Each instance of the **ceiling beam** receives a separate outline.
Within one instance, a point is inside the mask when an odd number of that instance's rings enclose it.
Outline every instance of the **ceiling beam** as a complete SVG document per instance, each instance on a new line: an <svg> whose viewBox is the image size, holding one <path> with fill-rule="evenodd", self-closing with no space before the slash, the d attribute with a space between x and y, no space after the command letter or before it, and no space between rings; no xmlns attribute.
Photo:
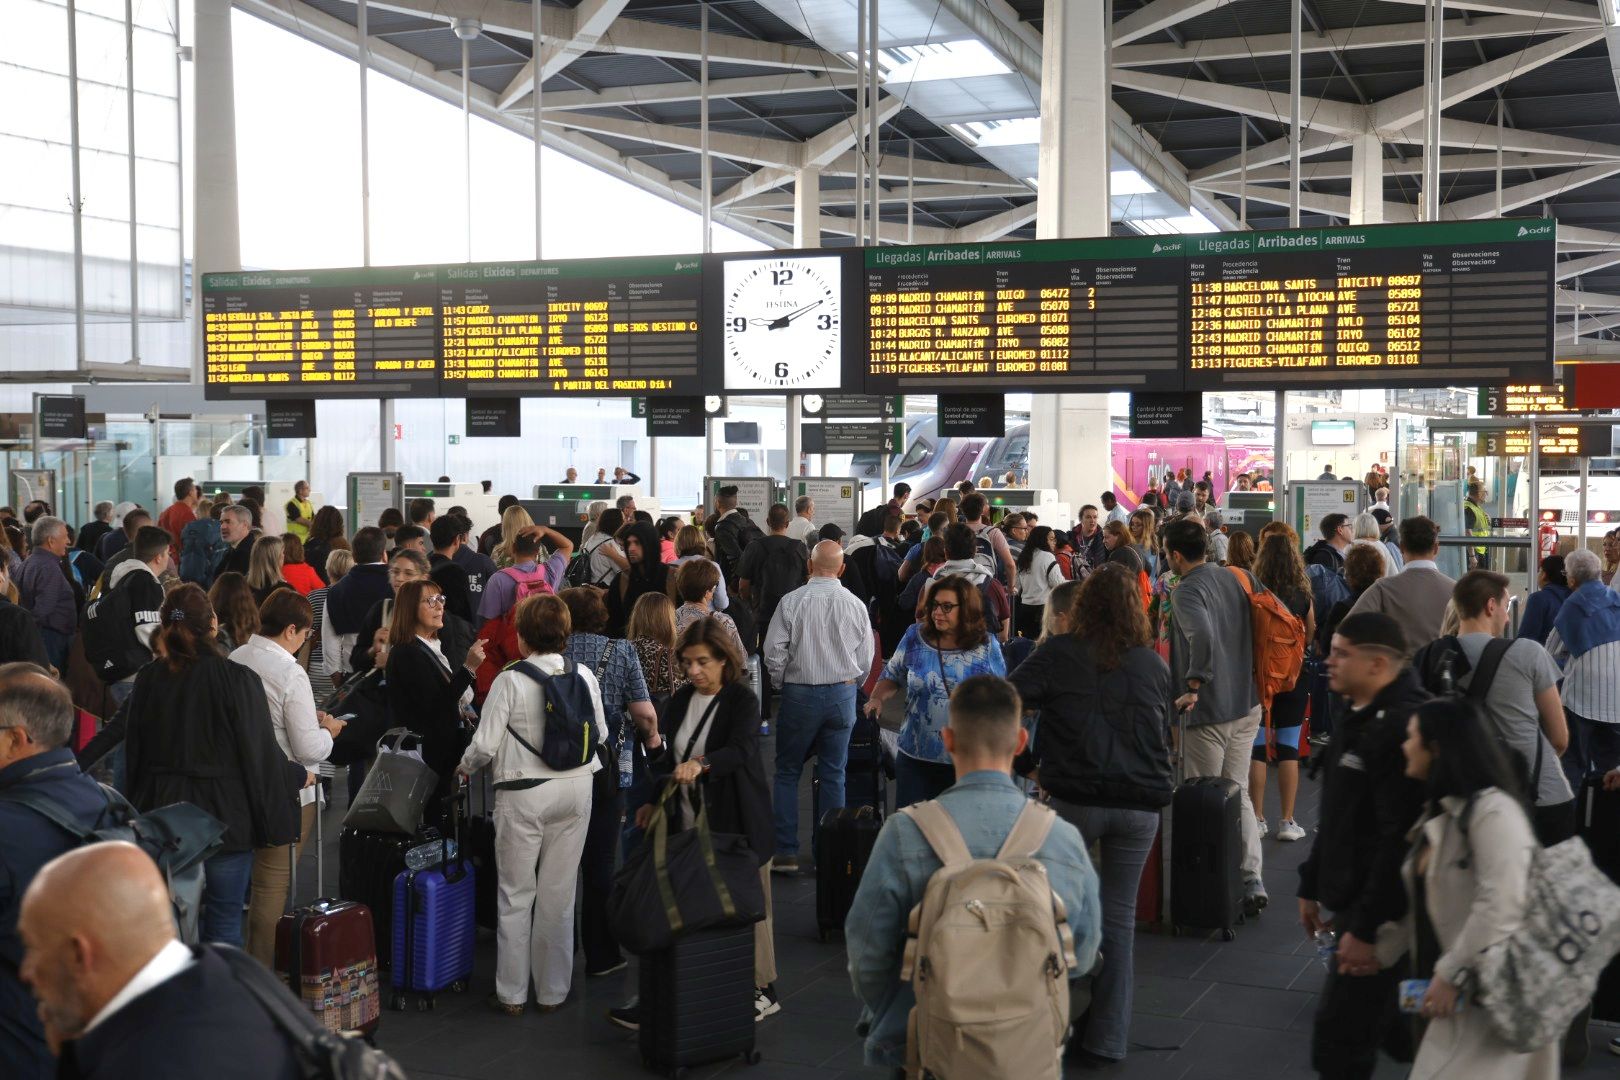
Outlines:
<svg viewBox="0 0 1620 1080"><path fill-rule="evenodd" d="M1504 151L1560 153L1611 158L1620 155L1620 145L1532 131L1505 126L1501 131L1501 144ZM1498 129L1495 125L1442 117L1440 135L1441 145L1475 151L1482 147L1494 147L1498 141ZM1386 141L1420 146L1425 140L1421 122L1396 130L1384 130L1379 135Z"/></svg>
<svg viewBox="0 0 1620 1080"><path fill-rule="evenodd" d="M940 244L958 242L957 230L913 224L911 228L911 243ZM857 223L855 217L820 215L820 229L825 234L850 237L855 235ZM878 232L882 241L893 244L907 244L908 226L903 222L882 221ZM745 213L737 212L736 217L747 217L791 228L794 222L794 213L779 211L752 211ZM728 208L727 217L733 216Z"/></svg>
<svg viewBox="0 0 1620 1080"><path fill-rule="evenodd" d="M1589 25L1601 21L1600 13L1594 5L1573 0L1447 0L1448 6L1492 14L1517 15L1528 16L1544 20ZM1427 0L1390 0L1390 2L1423 7Z"/></svg>
<svg viewBox="0 0 1620 1080"><path fill-rule="evenodd" d="M831 126L800 145L798 158L793 163L762 168L732 187L714 202L718 206L731 205L751 195L774 189L793 180L798 169L809 167L823 168L840 158L857 140L858 136L851 118L842 118ZM904 99L890 96L883 99L879 111L879 124L888 123L905 108Z"/></svg>
<svg viewBox="0 0 1620 1080"><path fill-rule="evenodd" d="M1037 202L1032 200L1026 204L1014 207L957 229L957 242L968 243L991 242L999 239L1034 220L1037 213Z"/></svg>
<svg viewBox="0 0 1620 1080"><path fill-rule="evenodd" d="M1613 310L1620 309L1620 296L1576 290L1561 286L1556 290L1556 306L1561 309L1572 310Z"/></svg>
<svg viewBox="0 0 1620 1080"><path fill-rule="evenodd" d="M1015 193L1003 187L980 184L918 184L910 196L916 202L1001 200L1016 197ZM773 190L736 200L729 204L740 210L786 209L793 207L793 196L785 191ZM822 190L820 199L822 207L837 206L853 206L857 191L853 188ZM886 193L884 201L895 200L904 203L907 198L903 178L899 187Z"/></svg>
<svg viewBox="0 0 1620 1080"><path fill-rule="evenodd" d="M1288 160L1290 155L1289 140L1282 138L1250 149L1245 155L1241 153L1192 171L1188 175L1189 183L1199 187L1207 181L1241 175L1245 161L1250 172ZM1300 138L1301 156L1308 156L1349 145L1350 139L1323 132L1308 130ZM1281 179L1288 180L1286 173Z"/></svg>
<svg viewBox="0 0 1620 1080"><path fill-rule="evenodd" d="M1441 109L1447 108L1587 47L1603 37L1602 27L1575 30L1443 78L1441 85ZM1369 126L1376 131L1392 128L1404 128L1423 119L1425 96L1429 88L1421 85L1382 101L1372 107Z"/></svg>
<svg viewBox="0 0 1620 1080"><path fill-rule="evenodd" d="M702 135L698 128L617 118L574 112L551 116L548 109L545 125L591 132L695 153L702 151ZM736 134L711 129L708 136L710 151L715 155L757 165L795 169L802 159L803 144L772 137Z"/></svg>
<svg viewBox="0 0 1620 1080"><path fill-rule="evenodd" d="M1561 281L1573 279L1620 263L1620 247L1605 252L1562 261L1557 264L1557 279Z"/></svg>
<svg viewBox="0 0 1620 1080"><path fill-rule="evenodd" d="M1606 159L1602 155L1509 152L1502 155L1502 166L1505 172L1549 168L1568 168L1589 164ZM1493 149L1479 152L1442 155L1440 166L1442 173L1490 172L1495 170L1497 158ZM1305 181L1348 180L1352 175L1351 161L1319 161L1302 163L1301 176ZM1422 156L1411 155L1405 161L1390 157L1384 161L1385 176L1409 176L1422 175ZM1288 168L1279 164L1249 169L1248 179L1253 182L1287 182L1289 178Z"/></svg>
<svg viewBox="0 0 1620 1080"><path fill-rule="evenodd" d="M1289 189L1231 180L1205 182L1202 186L1209 190L1235 198L1244 197L1251 201L1280 206L1290 206L1290 194ZM1350 197L1300 190L1301 210L1349 219L1351 203ZM1385 222L1409 222L1417 220L1415 208L1408 204L1387 202L1383 204Z"/></svg>
<svg viewBox="0 0 1620 1080"><path fill-rule="evenodd" d="M1189 40L1183 45L1168 43L1115 45L1111 58L1116 68L1202 61L1242 60L1271 56L1286 56L1291 52L1289 34L1271 34L1219 39ZM1312 53L1422 45L1426 39L1421 21L1324 30L1320 35L1304 34L1301 46L1302 53ZM1569 28L1569 23L1526 16L1492 16L1468 21L1461 18L1447 19L1443 33L1445 42L1528 36L1561 32Z"/></svg>
<svg viewBox="0 0 1620 1080"><path fill-rule="evenodd" d="M584 0L570 12L573 32L564 40L549 40L542 52L540 78L541 83L565 69L573 60L591 50L627 5L629 0ZM535 59L531 57L498 97L497 106L503 110L532 95L535 82Z"/></svg>
<svg viewBox="0 0 1620 1080"><path fill-rule="evenodd" d="M1162 31L1227 5L1233 0L1150 0L1145 5L1113 23L1112 39L1116 47Z"/></svg>
<svg viewBox="0 0 1620 1080"><path fill-rule="evenodd" d="M1620 248L1620 233L1603 230L1560 223L1557 228L1559 251L1566 252L1594 248L1599 249Z"/></svg>
<svg viewBox="0 0 1620 1080"><path fill-rule="evenodd" d="M1549 176L1525 183L1504 188L1500 194L1501 212L1506 213L1519 208L1553 198L1565 192L1620 174L1620 162L1606 162ZM1464 220L1495 216L1498 196L1495 190L1448 203L1441 207L1441 220Z"/></svg>
<svg viewBox="0 0 1620 1080"><path fill-rule="evenodd" d="M700 213L700 201L665 172L583 134L555 129L548 125L543 138L545 146L688 210ZM233 0L234 6L277 27L355 61L359 53L356 27L299 0ZM461 102L461 80L457 77L434 71L428 62L375 36L369 43L369 61L373 70L458 108ZM533 138L533 126L528 120L496 110L493 93L475 84L470 91L471 112L509 131ZM790 247L791 234L768 223L744 222L735 227L744 234L773 247Z"/></svg>
<svg viewBox="0 0 1620 1080"><path fill-rule="evenodd" d="M1176 100L1263 118L1286 124L1290 117L1290 98L1287 90L1273 91L1163 75L1134 69L1115 68L1113 79L1114 86L1155 94ZM1358 105L1329 98L1307 100L1302 107L1308 129L1346 135L1360 133L1366 128L1366 111Z"/></svg>
<svg viewBox="0 0 1620 1080"><path fill-rule="evenodd" d="M702 89L698 81L677 81L647 85L610 88L599 91L548 91L543 97L546 112L683 103L702 100ZM711 100L745 97L790 95L856 89L858 81L854 73L788 73L715 80L709 82L709 96ZM513 106L515 112L532 111L532 96Z"/></svg>

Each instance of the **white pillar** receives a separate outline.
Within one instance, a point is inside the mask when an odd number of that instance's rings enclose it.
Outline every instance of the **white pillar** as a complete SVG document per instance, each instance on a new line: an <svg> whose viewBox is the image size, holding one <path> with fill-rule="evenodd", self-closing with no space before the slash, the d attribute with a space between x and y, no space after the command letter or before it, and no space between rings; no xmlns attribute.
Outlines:
<svg viewBox="0 0 1620 1080"><path fill-rule="evenodd" d="M241 270L232 47L232 0L194 0L194 167L193 356L193 383L202 384L203 362L202 274Z"/></svg>
<svg viewBox="0 0 1620 1080"><path fill-rule="evenodd" d="M815 166L798 169L795 178L793 236L794 248L813 249L821 247L820 213L821 209L821 170ZM788 394L785 399L785 450L787 481L802 474L802 439L801 394Z"/></svg>
<svg viewBox="0 0 1620 1080"><path fill-rule="evenodd" d="M1353 225L1379 224L1383 222L1384 173L1382 145L1377 133L1368 132L1355 135L1352 140L1350 211L1349 223Z"/></svg>
<svg viewBox="0 0 1620 1080"><path fill-rule="evenodd" d="M1043 239L1110 235L1108 112L1111 102L1106 0L1046 0L1044 16L1037 235ZM1031 410L1030 486L1057 489L1059 500L1071 503L1077 515L1080 505L1097 502L1101 492L1112 489L1110 416L1106 394L1036 395Z"/></svg>

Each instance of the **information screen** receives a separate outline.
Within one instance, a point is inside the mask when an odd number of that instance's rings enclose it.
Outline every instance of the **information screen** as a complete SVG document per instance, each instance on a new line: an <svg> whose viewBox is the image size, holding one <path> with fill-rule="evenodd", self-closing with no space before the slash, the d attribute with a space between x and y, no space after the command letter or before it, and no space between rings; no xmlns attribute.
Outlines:
<svg viewBox="0 0 1620 1080"><path fill-rule="evenodd" d="M1472 384L1551 379L1555 225L1544 218L1510 220L1186 236L1190 302L1187 389L1297 389L1362 383L1372 386Z"/></svg>
<svg viewBox="0 0 1620 1080"><path fill-rule="evenodd" d="M209 399L303 397L364 397L437 396L439 379L438 269L430 267L207 274L203 278L205 396Z"/></svg>
<svg viewBox="0 0 1620 1080"><path fill-rule="evenodd" d="M873 249L865 250L868 328L866 393L931 392L982 389L1029 391L1179 389L1181 385L1185 237L1144 237Z"/></svg>
<svg viewBox="0 0 1620 1080"><path fill-rule="evenodd" d="M443 313L443 392L449 396L563 395L598 396L662 394L701 395L698 343L702 277L698 258L579 259L565 262L472 265L443 268L438 297Z"/></svg>

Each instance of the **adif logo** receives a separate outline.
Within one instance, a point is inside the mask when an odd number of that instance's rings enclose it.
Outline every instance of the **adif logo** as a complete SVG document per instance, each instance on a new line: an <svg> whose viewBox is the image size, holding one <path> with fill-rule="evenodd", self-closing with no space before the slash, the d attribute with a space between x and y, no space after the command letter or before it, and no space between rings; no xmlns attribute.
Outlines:
<svg viewBox="0 0 1620 1080"><path fill-rule="evenodd" d="M1180 241L1172 243L1155 243L1153 249L1153 253L1170 252L1176 252L1182 250L1183 245Z"/></svg>
<svg viewBox="0 0 1620 1080"><path fill-rule="evenodd" d="M1539 235L1543 235L1551 232L1551 225L1546 224L1533 227L1520 226L1517 232L1517 237L1522 238L1528 236Z"/></svg>

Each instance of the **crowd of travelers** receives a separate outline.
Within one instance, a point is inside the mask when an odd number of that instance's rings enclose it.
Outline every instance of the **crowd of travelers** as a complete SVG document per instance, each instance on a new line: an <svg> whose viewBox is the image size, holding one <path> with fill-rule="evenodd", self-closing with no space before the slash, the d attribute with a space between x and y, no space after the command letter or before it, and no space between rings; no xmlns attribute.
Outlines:
<svg viewBox="0 0 1620 1080"><path fill-rule="evenodd" d="M612 917L616 872L664 830L740 837L764 916L752 922L754 1019L781 1012L770 882L817 864L802 842L800 784L812 770L818 816L873 798L854 761L888 763L896 814L877 785L881 827L842 922L868 1062L907 1075L1055 1075L1064 1060L1103 1069L1128 1055L1139 895L1179 784L1218 776L1241 790L1233 870L1248 917L1268 910L1263 841L1309 844L1297 887L1297 916L1327 967L1312 1034L1312 1066L1325 1077L1371 1077L1381 1047L1413 1063L1413 1076L1549 1077L1585 1052L1585 1014L1551 1043L1514 1045L1471 1000L1473 955L1525 921L1538 854L1593 829L1578 810L1589 793L1620 788L1620 534L1540 560L1538 587L1512 624L1513 582L1478 562L1457 580L1440 571L1440 529L1424 516L1392 520L1382 474L1368 476L1368 512L1325 515L1307 538L1279 519L1253 533L1226 525L1212 479L1173 469L1132 510L1108 491L1070 527L1023 511L997 515L978 484L916 500L904 483L846 533L803 498L754 521L726 486L700 514L654 518L629 495L595 506L579 540L533 521L513 495L500 499L500 522L477 536L466 510L419 498L353 533L300 482L280 536L263 532L263 491L211 498L185 478L163 511L102 503L77 531L42 502L0 510L0 1076L307 1075L290 1042L232 972L230 945L271 967L296 865L328 800L364 789L383 729L408 728L436 782L420 807L425 827L452 831L470 811L467 789L490 783L497 965L487 1007L508 1018L565 1006L579 954L588 979L624 970L629 952ZM147 850L113 839L84 842L124 801L135 815L189 803L219 825L201 869L193 938L174 917L176 887ZM990 894L1005 911L1036 911L1046 959L1018 968L1019 946L987 965L939 906L955 895L982 920ZM1027 1020L940 1030L938 1017L974 1014L955 994L1035 1002ZM560 709L586 753L562 762L550 742ZM631 1031L652 1021L632 998L607 1017ZM369 690L381 721L328 705ZM357 739L370 747L337 776L326 764ZM1082 978L1091 1002L1070 1024L1069 983ZM1316 822L1299 812L1305 782L1320 787ZM1234 490L1270 490L1270 477L1244 473ZM1268 823L1266 789L1275 783L1280 814Z"/></svg>

